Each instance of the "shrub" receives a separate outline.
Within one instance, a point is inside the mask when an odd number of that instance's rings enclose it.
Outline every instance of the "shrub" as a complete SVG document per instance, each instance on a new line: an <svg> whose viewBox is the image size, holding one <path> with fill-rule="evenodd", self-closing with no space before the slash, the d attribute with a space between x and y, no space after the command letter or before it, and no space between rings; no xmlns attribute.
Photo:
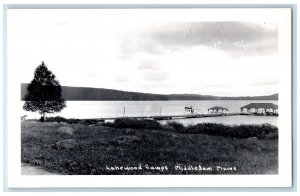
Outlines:
<svg viewBox="0 0 300 196"><path fill-rule="evenodd" d="M269 124L257 125L235 125L233 126L220 124L212 123L202 123L200 124L192 125L187 127L186 129L179 131L180 133L191 134L204 134L216 136L219 136L235 138L245 138L256 137L259 139L274 139L278 138L278 128Z"/></svg>
<svg viewBox="0 0 300 196"><path fill-rule="evenodd" d="M170 121L172 122L168 122L167 125L168 126L176 130L181 130L185 129L184 125L181 123L174 121Z"/></svg>
<svg viewBox="0 0 300 196"><path fill-rule="evenodd" d="M95 119L86 119L82 121L84 122L83 123L88 125L95 124L99 121Z"/></svg>
<svg viewBox="0 0 300 196"><path fill-rule="evenodd" d="M113 127L114 127L114 123L110 122L104 122L103 121L102 126Z"/></svg>
<svg viewBox="0 0 300 196"><path fill-rule="evenodd" d="M119 128L128 128L145 129L152 129L157 130L162 129L162 127L160 123L154 120L146 120L148 119L139 120L131 118L119 118L121 119L116 119L114 122L114 127Z"/></svg>
<svg viewBox="0 0 300 196"><path fill-rule="evenodd" d="M55 116L57 117L49 117L45 120L48 122L65 122L68 120L64 118L59 116Z"/></svg>
<svg viewBox="0 0 300 196"><path fill-rule="evenodd" d="M278 139L278 128L269 124L255 125L244 125L246 124L238 125L228 125L213 123L200 123L195 125L191 125L186 127L182 124L175 121L168 122L166 125L161 125L158 121L154 120L144 119L140 120L132 118L119 118L113 122L105 122L101 121L101 125L114 128L126 128L141 129L164 130L172 130L184 134L202 134L234 138L248 138L255 137L259 139L266 139L273 140ZM66 119L62 117L57 116L48 118L47 121L52 122L65 122L71 124L81 124L85 125L96 124L100 121L99 120L95 119L87 119L83 120L77 119Z"/></svg>
<svg viewBox="0 0 300 196"><path fill-rule="evenodd" d="M82 121L83 120L77 119L67 119L67 121L66 122L70 124L83 124Z"/></svg>
<svg viewBox="0 0 300 196"><path fill-rule="evenodd" d="M69 124L82 124L86 125L95 124L99 122L103 122L103 121L95 119L68 119L58 116L54 117L51 117L47 118L46 122L65 122Z"/></svg>

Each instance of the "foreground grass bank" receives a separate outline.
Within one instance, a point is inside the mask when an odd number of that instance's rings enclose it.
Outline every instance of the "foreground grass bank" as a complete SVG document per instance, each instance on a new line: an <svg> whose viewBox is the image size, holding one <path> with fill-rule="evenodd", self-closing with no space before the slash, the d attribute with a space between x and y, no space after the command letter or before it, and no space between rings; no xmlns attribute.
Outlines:
<svg viewBox="0 0 300 196"><path fill-rule="evenodd" d="M21 158L22 162L40 166L48 170L65 174L93 174L97 175L108 174L276 174L278 169L278 128L268 125L252 125L230 126L208 123L185 127L178 123L172 122L166 125L161 125L155 121L143 120L121 119L113 123L105 123L74 121L67 123L63 121L57 122L47 122L43 123L31 121L22 121L22 151ZM61 131L70 128L71 131ZM65 142L68 145L60 145Z"/></svg>

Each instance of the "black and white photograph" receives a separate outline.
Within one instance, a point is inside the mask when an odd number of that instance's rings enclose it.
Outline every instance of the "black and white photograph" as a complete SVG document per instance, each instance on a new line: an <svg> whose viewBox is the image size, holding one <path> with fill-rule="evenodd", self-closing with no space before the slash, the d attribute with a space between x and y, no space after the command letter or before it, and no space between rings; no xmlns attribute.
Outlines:
<svg viewBox="0 0 300 196"><path fill-rule="evenodd" d="M285 112L290 110L288 90L290 86L290 59L291 51L285 50L290 47L290 37L291 30L289 9L235 9L231 10L221 9L10 9L7 18L7 38L8 70L16 84L14 100L18 100L16 106L15 126L20 128L18 161L20 176L65 176L69 175L86 176L128 176L225 176L277 176L285 173L280 171L280 156L290 156L279 154L281 146L280 140L281 134L291 134L290 124L284 124L291 119ZM282 14L286 20L274 18L274 12L279 18ZM283 136L281 141L286 141L289 137ZM287 142L285 148L290 149Z"/></svg>

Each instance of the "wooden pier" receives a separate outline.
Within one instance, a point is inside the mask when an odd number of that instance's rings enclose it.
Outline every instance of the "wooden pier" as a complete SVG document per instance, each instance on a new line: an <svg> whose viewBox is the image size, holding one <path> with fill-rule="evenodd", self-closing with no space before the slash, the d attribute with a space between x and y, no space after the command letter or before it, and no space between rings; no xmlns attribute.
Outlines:
<svg viewBox="0 0 300 196"><path fill-rule="evenodd" d="M102 121L113 120L125 118L130 118L139 120L143 119L158 120L165 120L180 119L195 118L214 117L229 116L246 115L250 115L252 114L244 113L212 113L208 114L194 114L176 115L166 115L148 116L133 116L115 117L101 118L97 118L97 120Z"/></svg>

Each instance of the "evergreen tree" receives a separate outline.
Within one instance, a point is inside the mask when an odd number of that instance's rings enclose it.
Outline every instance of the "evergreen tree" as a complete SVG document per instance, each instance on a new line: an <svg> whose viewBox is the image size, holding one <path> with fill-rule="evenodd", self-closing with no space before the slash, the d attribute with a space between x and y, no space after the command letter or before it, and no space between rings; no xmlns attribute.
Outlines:
<svg viewBox="0 0 300 196"><path fill-rule="evenodd" d="M42 64L37 67L35 71L33 79L27 88L27 93L24 97L25 103L23 109L27 111L38 112L41 114L41 121L44 122L46 113L53 113L61 111L66 106L65 101L62 97L62 90L59 82L55 78L55 76L46 66L43 61Z"/></svg>

